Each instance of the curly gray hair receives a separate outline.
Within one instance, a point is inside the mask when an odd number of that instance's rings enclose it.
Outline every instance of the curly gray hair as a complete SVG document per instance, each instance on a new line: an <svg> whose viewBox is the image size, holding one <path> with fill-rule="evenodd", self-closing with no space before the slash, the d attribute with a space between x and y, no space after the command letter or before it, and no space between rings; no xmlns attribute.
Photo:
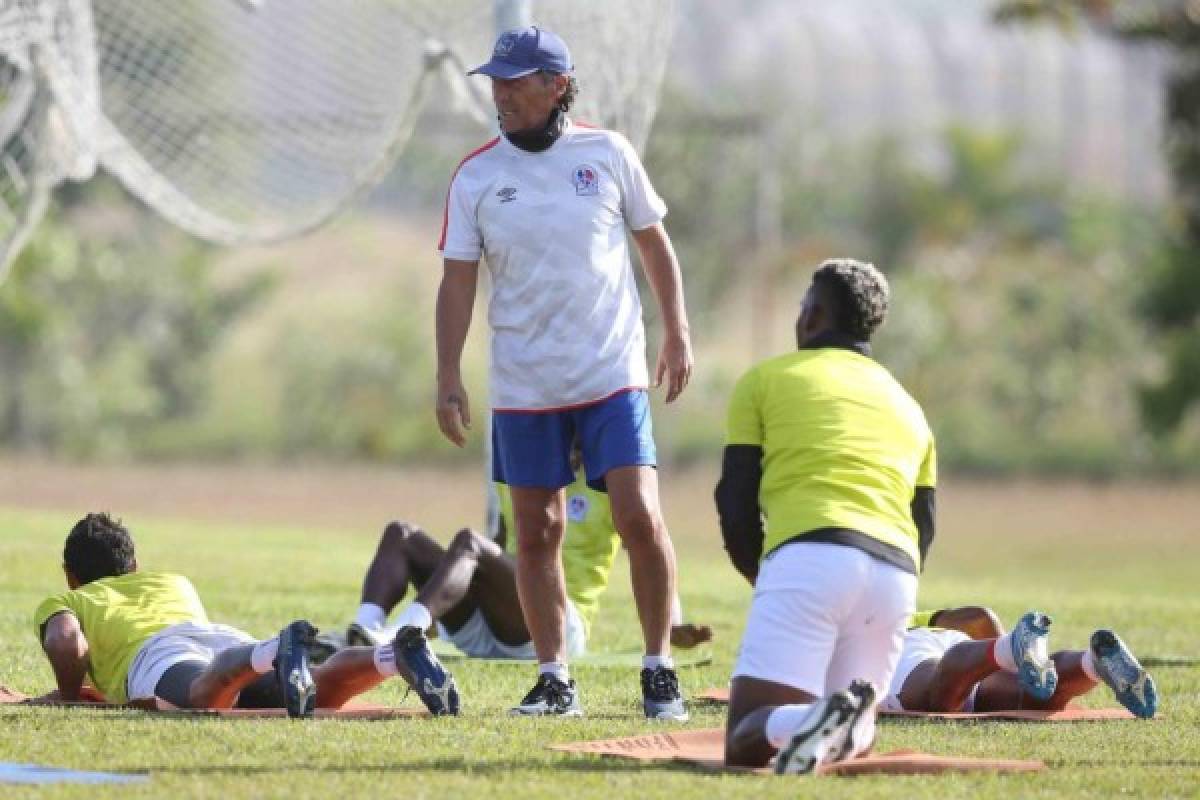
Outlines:
<svg viewBox="0 0 1200 800"><path fill-rule="evenodd" d="M865 341L869 339L884 321L887 313L889 300L889 287L886 277L873 264L845 258L824 261L813 275L813 285L818 287L831 305L832 326L837 330Z"/></svg>

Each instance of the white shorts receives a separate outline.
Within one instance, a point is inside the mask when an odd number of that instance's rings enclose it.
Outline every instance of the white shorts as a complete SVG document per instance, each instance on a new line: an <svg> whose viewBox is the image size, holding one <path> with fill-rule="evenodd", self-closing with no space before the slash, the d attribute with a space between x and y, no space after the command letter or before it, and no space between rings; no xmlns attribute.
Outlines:
<svg viewBox="0 0 1200 800"><path fill-rule="evenodd" d="M915 668L926 660L942 658L947 651L956 644L970 640L969 636L961 631L936 628L919 627L910 629L905 633L902 652L888 691L880 705L882 709L890 711L904 710L899 697L904 684ZM963 710L969 711L973 709L974 689L965 704Z"/></svg>
<svg viewBox="0 0 1200 800"><path fill-rule="evenodd" d="M257 639L238 629L220 624L210 624L180 623L161 630L142 645L130 666L126 681L127 695L130 700L153 698L159 681L169 668L184 661L193 661L208 665L213 661L217 653L235 646L257 643Z"/></svg>
<svg viewBox="0 0 1200 800"><path fill-rule="evenodd" d="M733 675L769 681L797 688L819 697L846 687L854 679L870 680L881 693L889 684L901 651L905 626L915 606L917 577L853 547L816 542L794 542L776 549L761 564L750 612Z"/></svg>
<svg viewBox="0 0 1200 800"><path fill-rule="evenodd" d="M532 640L516 646L502 643L490 628L481 610L477 609L457 632L450 632L441 622L437 623L439 637L453 644L468 657L522 660L536 660L537 657ZM565 619L565 644L568 657L576 657L586 653L586 630L582 619L573 603L568 600Z"/></svg>

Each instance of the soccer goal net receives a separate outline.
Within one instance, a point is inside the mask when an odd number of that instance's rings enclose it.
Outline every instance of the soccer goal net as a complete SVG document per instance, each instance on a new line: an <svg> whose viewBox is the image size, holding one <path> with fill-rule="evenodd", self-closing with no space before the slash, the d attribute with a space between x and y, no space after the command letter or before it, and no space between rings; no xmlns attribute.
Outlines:
<svg viewBox="0 0 1200 800"><path fill-rule="evenodd" d="M7 263L37 219L53 186L66 179L85 180L102 167L162 216L197 236L227 245L288 238L323 223L383 177L410 137L427 95L438 86L440 101L490 127L493 117L485 83L464 77L465 68L487 58L497 31L498 0L20 0L0 4L0 250L0 263ZM571 45L582 89L578 116L623 131L640 147L650 129L672 30L675 0L524 0L532 20L560 32Z"/></svg>

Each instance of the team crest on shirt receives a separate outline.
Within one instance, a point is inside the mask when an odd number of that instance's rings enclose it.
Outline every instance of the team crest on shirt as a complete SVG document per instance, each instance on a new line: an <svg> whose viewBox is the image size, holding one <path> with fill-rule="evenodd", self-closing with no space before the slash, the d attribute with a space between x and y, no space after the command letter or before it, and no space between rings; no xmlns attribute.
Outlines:
<svg viewBox="0 0 1200 800"><path fill-rule="evenodd" d="M583 164L578 166L573 170L572 177L577 196L597 195L599 191L599 176L597 170L589 164Z"/></svg>
<svg viewBox="0 0 1200 800"><path fill-rule="evenodd" d="M514 187L503 187L496 192L496 196L500 199L500 203L508 203L514 201L517 195L517 189Z"/></svg>
<svg viewBox="0 0 1200 800"><path fill-rule="evenodd" d="M586 518L590 509L590 500L584 495L570 495L567 499L567 513L569 520L577 523L583 522Z"/></svg>

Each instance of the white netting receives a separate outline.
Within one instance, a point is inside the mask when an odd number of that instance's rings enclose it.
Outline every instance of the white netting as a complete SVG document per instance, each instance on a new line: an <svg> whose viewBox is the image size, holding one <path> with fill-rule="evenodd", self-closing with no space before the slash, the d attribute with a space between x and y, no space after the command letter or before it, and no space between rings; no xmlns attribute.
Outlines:
<svg viewBox="0 0 1200 800"><path fill-rule="evenodd" d="M0 4L0 242L0 263L6 262L43 207L48 189L62 179L86 180L100 164L162 215L194 234L223 243L259 242L291 236L322 222L383 176L412 131L433 75L443 74L450 90L438 99L490 126L493 116L485 79L465 80L464 69L487 58L496 33L492 0L21 0ZM648 133L668 49L675 0L547 0L532 7L535 20L560 32L571 46L583 88L577 115L625 131L639 147Z"/></svg>
<svg viewBox="0 0 1200 800"><path fill-rule="evenodd" d="M657 105L658 93L666 63L675 20L675 0L547 0L531 3L532 23L553 30L564 38L570 48L581 90L573 116L624 132L639 150L646 141ZM470 68L489 59L496 35L492 4L475 0L408 0L403 12L413 23L445 43ZM472 80L473 94L484 108L488 120L494 118L486 77L478 76Z"/></svg>

